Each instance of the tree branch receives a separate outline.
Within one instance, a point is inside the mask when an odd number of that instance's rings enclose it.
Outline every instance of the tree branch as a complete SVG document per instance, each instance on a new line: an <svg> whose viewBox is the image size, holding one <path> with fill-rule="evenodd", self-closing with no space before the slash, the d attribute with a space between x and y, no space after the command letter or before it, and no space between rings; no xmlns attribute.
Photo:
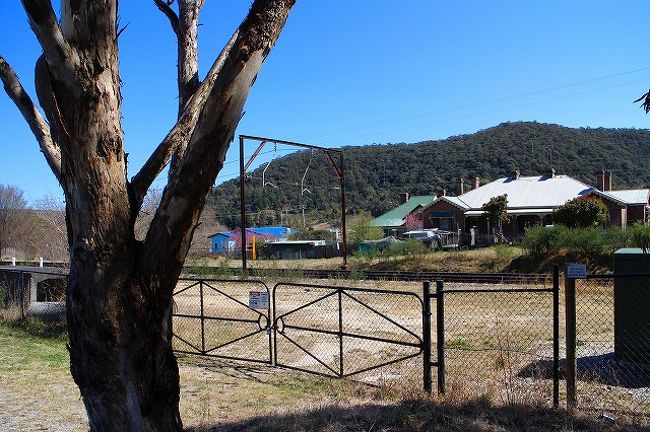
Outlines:
<svg viewBox="0 0 650 432"><path fill-rule="evenodd" d="M132 179L131 184L136 204L140 207L148 189L157 176L161 173L172 157L176 148L181 144L185 147L196 124L202 109L220 71L240 32L236 31L216 59L206 77L185 108L180 118L172 129L154 151L139 171Z"/></svg>
<svg viewBox="0 0 650 432"><path fill-rule="evenodd" d="M166 15L170 22L171 27L175 34L179 34L178 33L179 18L171 7L175 0L154 0L155 4L162 13Z"/></svg>
<svg viewBox="0 0 650 432"><path fill-rule="evenodd" d="M642 102L641 107L646 113L650 112L650 90L644 94L639 98L634 101L634 103Z"/></svg>
<svg viewBox="0 0 650 432"><path fill-rule="evenodd" d="M151 277L163 267L172 274L179 272L191 242L192 228L196 225L208 193L222 167L226 152L232 140L251 86L282 29L295 0L255 0L247 17L240 26L233 46L226 57L204 104L182 160L175 174L169 181L160 204L145 240L141 265L147 275Z"/></svg>
<svg viewBox="0 0 650 432"><path fill-rule="evenodd" d="M64 36L53 9L50 0L21 0L23 7L27 14L30 25L38 40L43 50L52 71L58 79L65 83L70 90L78 88L78 83L74 78L74 70L79 66L79 56L75 49L69 45Z"/></svg>
<svg viewBox="0 0 650 432"><path fill-rule="evenodd" d="M177 49L178 53L177 70L178 94L178 116L181 117L185 107L199 87L198 48L198 23L200 11L204 0L179 0L179 13L177 17L170 6L174 0L154 0L159 8L169 17L174 31L177 37ZM173 151L169 173L170 179L176 170L186 148L186 141L180 141Z"/></svg>
<svg viewBox="0 0 650 432"><path fill-rule="evenodd" d="M3 83L5 91L20 111L25 119L37 140L41 150L44 154L47 162L59 182L61 182L61 155L60 148L56 145L52 139L49 126L38 110L34 103L21 84L17 76L11 67L1 55L0 58L0 79Z"/></svg>

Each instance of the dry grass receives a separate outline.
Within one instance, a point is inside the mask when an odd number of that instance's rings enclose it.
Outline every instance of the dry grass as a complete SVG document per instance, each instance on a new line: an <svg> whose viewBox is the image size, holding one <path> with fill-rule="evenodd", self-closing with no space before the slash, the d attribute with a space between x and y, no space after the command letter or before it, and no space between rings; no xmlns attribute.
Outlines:
<svg viewBox="0 0 650 432"><path fill-rule="evenodd" d="M524 253L521 248L506 246L493 247L459 251L430 252L420 255L416 258L406 257L393 257L388 260L375 259L371 261L358 257L350 257L350 263L354 269L362 270L419 271L460 272L493 272L510 271L510 264ZM343 260L338 257L326 259L278 260L249 260L247 265L251 268L292 269L300 270L311 269L340 269ZM186 265L193 266L216 268L241 268L241 260L221 257L212 257L199 259L188 259Z"/></svg>
<svg viewBox="0 0 650 432"><path fill-rule="evenodd" d="M272 431L295 432L364 432L369 431L402 432L425 431L456 432L497 432L596 431L609 432L629 431L648 432L647 428L592 418L572 416L563 411L546 408L516 405L508 406L495 406L484 400L480 399L457 404L441 403L423 399L417 399L391 403L370 403L350 406L328 405L314 409L287 414L260 416L240 422L219 422L210 427L189 430L198 431L227 432L253 432Z"/></svg>
<svg viewBox="0 0 650 432"><path fill-rule="evenodd" d="M415 392L401 393L393 389L376 388L349 381L333 380L269 368L183 356L179 359L181 374L181 410L186 427L192 431L280 431L293 432L318 431L327 432L350 431L526 431L530 432L554 430L561 431L648 431L642 427L620 422L598 421L598 416L574 417L563 412L537 406L495 405L484 399L473 399L452 388L447 401L435 401ZM0 324L0 430L17 431L81 431L87 429L83 405L68 370L68 359L64 340L33 336L27 331Z"/></svg>

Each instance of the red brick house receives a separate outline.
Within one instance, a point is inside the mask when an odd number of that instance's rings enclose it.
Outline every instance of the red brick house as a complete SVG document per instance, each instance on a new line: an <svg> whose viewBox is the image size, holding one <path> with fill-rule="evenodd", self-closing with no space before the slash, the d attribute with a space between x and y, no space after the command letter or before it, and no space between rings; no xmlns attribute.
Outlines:
<svg viewBox="0 0 650 432"><path fill-rule="evenodd" d="M522 235L526 227L539 224L552 224L552 214L555 209L575 198L595 196L602 200L609 208L609 224L624 227L636 221L648 221L650 214L649 199L650 189L611 191L611 173L604 173L599 179L600 186L606 191L597 189L569 176L552 173L548 175L522 177L517 170L513 176L499 179L479 187L478 177L474 189L456 197L442 196L423 208L415 210L422 219L424 228L434 228L466 234L474 227L476 235L486 235L492 231L481 207L492 198L506 194L508 199L507 213L511 219L503 227L503 234L508 239L513 239ZM464 187L464 183L461 179L461 191Z"/></svg>

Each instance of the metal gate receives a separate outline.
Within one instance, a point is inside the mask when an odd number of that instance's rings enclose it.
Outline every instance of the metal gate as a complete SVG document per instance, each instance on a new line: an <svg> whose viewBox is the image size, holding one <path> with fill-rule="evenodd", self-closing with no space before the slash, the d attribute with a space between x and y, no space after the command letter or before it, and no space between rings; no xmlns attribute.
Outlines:
<svg viewBox="0 0 650 432"><path fill-rule="evenodd" d="M182 280L174 296L175 309L173 315L174 348L177 352L257 362L334 378L352 377L365 383L420 387L431 393L436 382L439 394L459 384L472 393L482 394L495 389L514 401L522 396L552 393L554 406L559 404L559 277L556 269L552 286L490 286L436 282L434 290L429 282L422 283L422 292L303 283L276 283L271 293L263 282L248 280Z"/></svg>
<svg viewBox="0 0 650 432"><path fill-rule="evenodd" d="M277 366L321 375L341 378L365 374L364 381L385 381L395 378L402 379L405 372L412 370L421 381L421 367L412 368L402 367L398 375L384 369L389 366L414 360L419 362L424 349L422 334L423 324L423 303L419 295L413 292L293 283L278 283L273 290L274 326L274 359Z"/></svg>
<svg viewBox="0 0 650 432"><path fill-rule="evenodd" d="M186 279L181 278L174 293L174 305L172 325L174 350L181 353L194 354L228 359L249 361L272 364L269 289L263 282L254 280Z"/></svg>

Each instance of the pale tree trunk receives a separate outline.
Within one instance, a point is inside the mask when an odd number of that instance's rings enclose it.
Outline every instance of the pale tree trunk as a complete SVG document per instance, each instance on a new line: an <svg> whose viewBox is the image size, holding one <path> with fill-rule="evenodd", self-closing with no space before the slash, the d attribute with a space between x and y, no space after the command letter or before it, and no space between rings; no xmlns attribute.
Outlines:
<svg viewBox="0 0 650 432"><path fill-rule="evenodd" d="M48 120L44 121L7 63L0 56L0 75L6 90L31 127L66 195L66 214L70 252L70 276L66 299L72 377L80 388L92 431L182 431L179 409L179 374L171 344L170 317L172 295L208 192L222 166L250 88L280 32L295 0L255 0L250 12L216 60L204 80L199 82L196 27L203 0L179 0L179 16L171 8L173 1L153 1L169 18L178 37L179 67L179 120L132 181L128 181L121 120L121 99L118 60L117 0L86 2L62 0L62 17L59 22L49 0L22 0L28 19L44 51L36 66L37 96ZM137 241L134 234L134 223L150 184L172 159L169 180L144 241Z"/></svg>

